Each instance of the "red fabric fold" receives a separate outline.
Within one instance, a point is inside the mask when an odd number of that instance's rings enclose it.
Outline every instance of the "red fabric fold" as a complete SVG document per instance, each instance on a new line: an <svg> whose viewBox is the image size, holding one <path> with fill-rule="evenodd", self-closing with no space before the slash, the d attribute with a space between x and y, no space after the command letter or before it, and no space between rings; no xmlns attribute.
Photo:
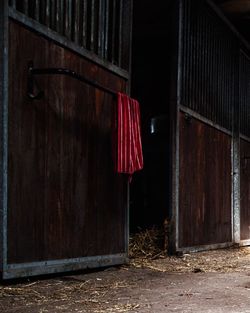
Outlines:
<svg viewBox="0 0 250 313"><path fill-rule="evenodd" d="M117 131L116 141L117 139L116 158L116 171L119 173L123 173L131 175L136 171L143 169L143 158L141 136L140 109L138 101L122 93L118 93L117 110L117 123L116 127Z"/></svg>

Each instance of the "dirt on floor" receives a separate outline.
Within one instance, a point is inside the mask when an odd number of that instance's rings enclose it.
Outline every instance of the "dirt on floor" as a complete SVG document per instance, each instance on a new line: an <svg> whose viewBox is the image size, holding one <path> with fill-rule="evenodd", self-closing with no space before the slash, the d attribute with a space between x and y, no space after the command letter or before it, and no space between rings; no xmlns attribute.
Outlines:
<svg viewBox="0 0 250 313"><path fill-rule="evenodd" d="M0 284L0 313L7 313L74 313L80 313L91 312L95 313L114 312L142 312L148 313L177 312L250 312L250 248L232 248L226 249L188 254L178 257L165 257L161 256L157 259L139 257L131 259L130 264L124 266L108 268L101 270L40 279L36 278L9 282Z"/></svg>

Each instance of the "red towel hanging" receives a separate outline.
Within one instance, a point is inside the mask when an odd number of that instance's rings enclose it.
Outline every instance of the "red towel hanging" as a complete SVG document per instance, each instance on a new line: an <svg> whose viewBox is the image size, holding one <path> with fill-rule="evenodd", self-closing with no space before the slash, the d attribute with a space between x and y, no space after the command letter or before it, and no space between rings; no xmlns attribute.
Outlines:
<svg viewBox="0 0 250 313"><path fill-rule="evenodd" d="M138 101L133 99L126 95L118 92L117 111L117 126L116 124L117 131L116 168L117 173L123 173L131 175L136 171L143 169L143 159L141 137L140 113L140 109Z"/></svg>

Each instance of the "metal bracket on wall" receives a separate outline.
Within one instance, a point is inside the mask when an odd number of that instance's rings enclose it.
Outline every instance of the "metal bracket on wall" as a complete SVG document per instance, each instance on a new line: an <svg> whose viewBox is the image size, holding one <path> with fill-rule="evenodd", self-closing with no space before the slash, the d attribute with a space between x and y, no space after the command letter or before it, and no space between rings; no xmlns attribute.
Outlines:
<svg viewBox="0 0 250 313"><path fill-rule="evenodd" d="M34 76L39 75L63 75L68 76L88 84L89 85L99 89L100 90L108 93L114 96L117 96L117 92L101 85L97 82L89 79L69 69L61 68L35 68L33 67L33 63L31 60L28 64L28 97L33 100L39 100L43 98L44 94L44 92L40 90L40 89L37 83L34 79ZM38 90L36 94L34 92L35 87Z"/></svg>
<svg viewBox="0 0 250 313"><path fill-rule="evenodd" d="M185 116L184 114L186 122L190 124L192 120L192 116L190 114L186 113L185 112Z"/></svg>

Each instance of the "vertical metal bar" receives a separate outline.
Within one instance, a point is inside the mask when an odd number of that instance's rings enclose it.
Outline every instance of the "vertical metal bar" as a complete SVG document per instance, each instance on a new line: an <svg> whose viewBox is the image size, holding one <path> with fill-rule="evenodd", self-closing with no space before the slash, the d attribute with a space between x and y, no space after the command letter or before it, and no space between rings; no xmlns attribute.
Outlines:
<svg viewBox="0 0 250 313"><path fill-rule="evenodd" d="M56 26L56 31L60 34L61 34L61 30L60 23L62 19L61 12L61 0L56 0L56 12L55 16L56 22L55 20Z"/></svg>
<svg viewBox="0 0 250 313"><path fill-rule="evenodd" d="M118 48L117 46L118 52L118 66L121 67L122 57L122 36L123 20L123 0L120 0L119 3L119 23L118 40Z"/></svg>
<svg viewBox="0 0 250 313"><path fill-rule="evenodd" d="M193 57L192 59L193 53L192 55L193 50L194 40L193 36L191 34L192 30L191 17L191 9L189 4L185 4L186 8L185 19L187 20L187 24L188 26L186 30L187 32L187 36L183 36L187 42L187 49L185 57L187 61L186 60L187 64L186 89L186 101L185 105L191 108L192 108L192 91L192 74L193 68L192 63Z"/></svg>
<svg viewBox="0 0 250 313"><path fill-rule="evenodd" d="M40 11L40 0L35 0L35 9L34 16L35 20L39 21Z"/></svg>
<svg viewBox="0 0 250 313"><path fill-rule="evenodd" d="M2 0L0 3L0 100L1 104L0 109L0 125L1 129L0 134L0 168L1 166L0 175L0 265L2 273L4 278L7 267L7 247L8 249L7 240L7 200L8 172L7 173L8 166L8 0Z"/></svg>
<svg viewBox="0 0 250 313"><path fill-rule="evenodd" d="M60 9L59 22L60 26L59 27L59 31L61 35L65 35L65 13L64 15L65 9L65 0L59 0L60 2Z"/></svg>
<svg viewBox="0 0 250 313"><path fill-rule="evenodd" d="M232 240L236 243L240 243L240 141L239 122L240 124L239 115L239 110L240 84L239 61L240 55L238 55L237 60L238 64L233 65L238 69L238 76L236 80L238 82L234 84L235 93L234 97L233 110L233 124L232 153L232 171L233 175L232 184Z"/></svg>
<svg viewBox="0 0 250 313"><path fill-rule="evenodd" d="M174 150L173 169L174 173L173 184L173 201L172 206L173 210L173 214L175 237L175 250L178 250L179 246L179 186L180 166L179 161L180 163L179 157L180 158L179 152L180 140L180 130L179 115L181 102L182 86L181 82L182 80L182 71L183 49L183 23L185 18L183 13L184 11L184 5L188 5L190 4L186 2L182 1L184 0L179 0L178 11L179 18L178 31L178 54L177 67L178 65L177 72L177 91L176 114L176 121L175 138L175 142L173 146Z"/></svg>
<svg viewBox="0 0 250 313"><path fill-rule="evenodd" d="M184 39L183 46L183 67L182 84L182 88L183 92L182 93L180 103L181 101L181 105L189 106L188 102L189 98L187 95L188 90L189 90L188 86L189 82L188 76L189 70L189 63L190 59L188 51L190 51L190 37L189 30L190 32L189 25L189 13L187 9L187 5L184 11L185 13L184 29L183 32L184 32L183 41Z"/></svg>
<svg viewBox="0 0 250 313"><path fill-rule="evenodd" d="M199 15L199 23L198 27L199 37L199 44L197 48L198 52L199 59L198 82L198 88L199 92L198 97L198 105L200 108L200 112L203 116L204 115L205 107L205 105L203 101L203 96L204 90L203 86L204 74L203 67L204 65L203 60L205 59L204 52L204 38L206 35L207 30L206 27L205 18L201 18ZM204 30L204 34L203 32ZM200 52L199 50L200 48Z"/></svg>
<svg viewBox="0 0 250 313"><path fill-rule="evenodd" d="M28 0L23 0L23 12L26 16L27 14L28 16L29 6Z"/></svg>
<svg viewBox="0 0 250 313"><path fill-rule="evenodd" d="M51 0L50 3L50 28L54 30L56 30L56 10L57 0Z"/></svg>
<svg viewBox="0 0 250 313"><path fill-rule="evenodd" d="M116 53L116 45L115 41L116 35L116 1L118 0L113 0L112 17L112 33L111 37L112 39L110 43L111 45L111 61L112 63L116 63L116 57L115 59Z"/></svg>
<svg viewBox="0 0 250 313"><path fill-rule="evenodd" d="M16 9L16 0L12 0L11 3L12 8L15 9Z"/></svg>
<svg viewBox="0 0 250 313"><path fill-rule="evenodd" d="M80 0L75 0L74 15L74 36L73 41L78 44L79 44L80 40L79 38L80 32L80 14L82 14L82 12L80 12Z"/></svg>
<svg viewBox="0 0 250 313"><path fill-rule="evenodd" d="M88 5L88 0L82 0L83 5L81 14L82 18L81 24L82 22L81 28L82 32L81 33L82 41L82 46L85 47L87 46L87 30L88 14L88 9L87 11Z"/></svg>
<svg viewBox="0 0 250 313"><path fill-rule="evenodd" d="M214 120L217 124L222 125L222 114L223 106L221 96L222 98L222 82L225 78L224 76L223 78L223 73L221 72L222 66L221 62L223 62L222 59L223 45L224 38L219 38L218 43L217 58L216 58L218 63L217 64L217 85L218 89L217 104L217 110L215 120ZM220 31L222 35L222 32L221 25L219 25Z"/></svg>
<svg viewBox="0 0 250 313"><path fill-rule="evenodd" d="M99 4L98 6L99 10L98 15L98 55L103 58L104 56L104 49L105 31L105 5L104 0L98 0Z"/></svg>
<svg viewBox="0 0 250 313"><path fill-rule="evenodd" d="M50 27L50 0L46 0L45 15L45 24L46 26Z"/></svg>
<svg viewBox="0 0 250 313"><path fill-rule="evenodd" d="M71 28L72 24L71 26L72 18L72 2L67 0L65 2L65 36L69 39L71 39Z"/></svg>
<svg viewBox="0 0 250 313"><path fill-rule="evenodd" d="M108 51L109 35L109 0L106 0L105 3L105 18L104 35L104 58L107 59L108 59Z"/></svg>
<svg viewBox="0 0 250 313"><path fill-rule="evenodd" d="M96 0L88 0L91 1L91 15L90 32L90 50L93 51L95 50L95 34L96 18L96 13L95 9L96 5L95 4Z"/></svg>
<svg viewBox="0 0 250 313"><path fill-rule="evenodd" d="M68 16L69 19L68 24L69 26L68 33L67 37L71 40L72 40L72 31L73 27L72 18L72 1L69 1L68 4L68 11L69 9Z"/></svg>

